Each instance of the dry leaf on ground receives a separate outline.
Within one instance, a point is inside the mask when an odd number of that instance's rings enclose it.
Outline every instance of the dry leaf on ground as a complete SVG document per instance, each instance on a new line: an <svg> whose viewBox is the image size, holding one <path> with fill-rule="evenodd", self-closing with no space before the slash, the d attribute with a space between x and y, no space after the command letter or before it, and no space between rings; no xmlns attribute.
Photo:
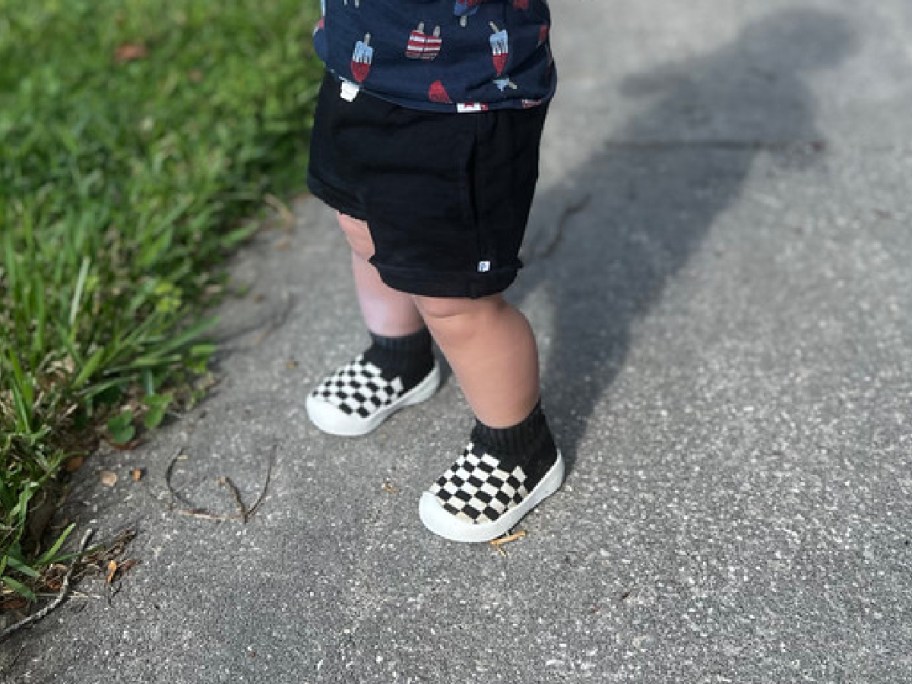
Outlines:
<svg viewBox="0 0 912 684"><path fill-rule="evenodd" d="M45 586L49 591L58 592L62 588L63 580L68 570L68 566L58 563L50 565L42 576L42 580Z"/></svg>
<svg viewBox="0 0 912 684"><path fill-rule="evenodd" d="M64 470L69 473L72 473L79 469L83 464L85 460L85 456L74 456L66 461L64 466Z"/></svg>
<svg viewBox="0 0 912 684"><path fill-rule="evenodd" d="M122 43L115 51L115 60L119 63L123 63L138 60L144 58L148 55L148 49L143 43Z"/></svg>
<svg viewBox="0 0 912 684"><path fill-rule="evenodd" d="M17 597L8 598L0 601L0 612L22 611L28 607L28 602L25 598Z"/></svg>

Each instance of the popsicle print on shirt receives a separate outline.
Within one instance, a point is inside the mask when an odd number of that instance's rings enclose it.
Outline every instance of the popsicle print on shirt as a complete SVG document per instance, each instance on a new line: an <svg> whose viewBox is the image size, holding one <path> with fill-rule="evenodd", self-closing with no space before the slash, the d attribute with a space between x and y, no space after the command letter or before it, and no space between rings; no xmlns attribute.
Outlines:
<svg viewBox="0 0 912 684"><path fill-rule="evenodd" d="M370 46L371 34L366 33L362 41L357 41L354 48L351 63L351 72L354 79L359 83L363 83L368 77L370 73L373 60L374 49Z"/></svg>
<svg viewBox="0 0 912 684"><path fill-rule="evenodd" d="M442 40L440 36L441 26L436 26L432 34L428 35L424 30L425 25L422 21L416 29L411 32L406 49L405 56L411 59L418 59L432 61L439 55L442 47Z"/></svg>
<svg viewBox="0 0 912 684"><path fill-rule="evenodd" d="M509 60L509 38L507 30L501 29L493 22L489 22L490 27L494 33L490 38L493 61L497 75L501 77Z"/></svg>
<svg viewBox="0 0 912 684"><path fill-rule="evenodd" d="M428 92L428 97L429 101L441 104L452 104L452 100L444 85L441 80L436 80L430 86Z"/></svg>
<svg viewBox="0 0 912 684"><path fill-rule="evenodd" d="M478 6L486 0L455 0L454 13L456 16L460 18L460 23L463 27L467 26L467 21L468 17L474 15L478 10Z"/></svg>

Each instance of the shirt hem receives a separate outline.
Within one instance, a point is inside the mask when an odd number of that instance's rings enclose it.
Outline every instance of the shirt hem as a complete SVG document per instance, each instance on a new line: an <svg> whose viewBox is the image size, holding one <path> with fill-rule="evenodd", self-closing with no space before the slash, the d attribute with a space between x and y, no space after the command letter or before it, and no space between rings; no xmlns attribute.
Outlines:
<svg viewBox="0 0 912 684"><path fill-rule="evenodd" d="M474 113L486 111L532 109L547 104L554 98L557 88L557 79L556 74L552 80L552 84L547 94L540 98L513 98L488 102L464 102L438 103L422 100L411 100L380 92L356 83L348 78L341 76L327 65L326 70L340 83L350 83L357 91L407 109L439 113Z"/></svg>

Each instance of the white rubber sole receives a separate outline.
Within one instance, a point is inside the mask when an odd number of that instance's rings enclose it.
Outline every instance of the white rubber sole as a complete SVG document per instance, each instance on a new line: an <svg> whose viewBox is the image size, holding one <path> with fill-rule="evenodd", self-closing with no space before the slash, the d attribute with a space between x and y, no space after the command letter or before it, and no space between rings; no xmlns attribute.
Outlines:
<svg viewBox="0 0 912 684"><path fill-rule="evenodd" d="M306 402L306 409L309 419L321 430L332 435L353 437L367 434L377 428L391 415L399 409L425 401L434 395L440 383L440 368L436 361L433 369L420 383L393 403L380 409L367 418L345 413L330 403L308 394Z"/></svg>
<svg viewBox="0 0 912 684"><path fill-rule="evenodd" d="M559 489L563 481L565 468L561 454L558 452L556 461L535 488L525 500L495 521L487 523L470 523L446 511L440 503L436 496L429 491L423 493L419 502L419 517L427 529L436 534L449 540L459 542L486 542L504 535L538 504Z"/></svg>

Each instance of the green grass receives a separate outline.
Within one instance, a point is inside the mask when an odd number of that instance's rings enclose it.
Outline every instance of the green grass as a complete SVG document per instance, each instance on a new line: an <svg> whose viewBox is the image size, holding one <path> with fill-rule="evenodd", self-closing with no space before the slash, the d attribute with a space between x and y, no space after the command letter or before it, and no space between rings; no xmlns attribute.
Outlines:
<svg viewBox="0 0 912 684"><path fill-rule="evenodd" d="M223 281L219 261L251 232L242 219L258 211L264 194L302 188L312 105L322 71L310 49L310 32L316 13L316 1L189 0L0 0L0 575L5 590L28 596L42 569L59 555L60 548L46 548L25 533L39 493L54 483L66 459L87 452L99 435L124 443L157 424L192 389L194 376L203 372L214 347L203 340L209 323L200 314Z"/></svg>

